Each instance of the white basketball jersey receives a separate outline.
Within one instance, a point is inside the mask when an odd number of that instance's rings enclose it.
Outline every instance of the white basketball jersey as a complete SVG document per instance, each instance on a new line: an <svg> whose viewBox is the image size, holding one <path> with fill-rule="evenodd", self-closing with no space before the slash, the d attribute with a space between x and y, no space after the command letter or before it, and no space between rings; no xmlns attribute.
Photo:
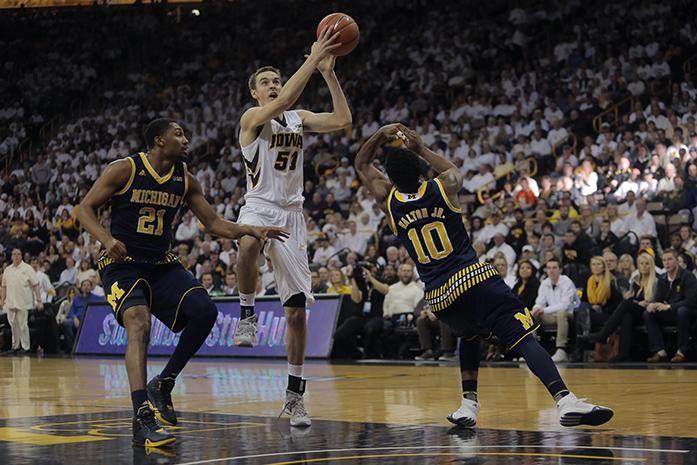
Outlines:
<svg viewBox="0 0 697 465"><path fill-rule="evenodd" d="M273 119L266 123L256 139L249 146L241 148L247 172L247 191L245 195L246 202L252 202L270 203L280 208L294 207L302 209L303 201L303 126L301 118L296 111L284 111L283 120Z"/></svg>

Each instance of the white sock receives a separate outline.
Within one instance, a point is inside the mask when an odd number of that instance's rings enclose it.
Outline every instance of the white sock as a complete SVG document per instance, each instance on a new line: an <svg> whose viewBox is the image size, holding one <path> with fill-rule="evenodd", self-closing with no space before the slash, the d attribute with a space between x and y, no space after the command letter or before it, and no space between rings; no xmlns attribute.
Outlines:
<svg viewBox="0 0 697 465"><path fill-rule="evenodd" d="M253 307L255 304L255 293L243 294L245 293L240 293L239 295L240 301L240 305Z"/></svg>
<svg viewBox="0 0 697 465"><path fill-rule="evenodd" d="M303 371L304 365L294 365L289 363L288 366L288 374L292 376L297 377L302 379L303 377Z"/></svg>

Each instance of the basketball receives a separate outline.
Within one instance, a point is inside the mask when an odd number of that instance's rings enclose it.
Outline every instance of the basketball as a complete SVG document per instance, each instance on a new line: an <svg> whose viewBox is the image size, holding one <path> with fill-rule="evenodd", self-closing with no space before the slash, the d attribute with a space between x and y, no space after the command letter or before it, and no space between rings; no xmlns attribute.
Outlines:
<svg viewBox="0 0 697 465"><path fill-rule="evenodd" d="M337 12L328 15L320 21L316 32L317 38L326 26L332 27L334 32L339 31L339 41L342 45L331 52L336 56L343 56L348 54L356 48L360 38L360 32L357 24L353 18L346 14Z"/></svg>

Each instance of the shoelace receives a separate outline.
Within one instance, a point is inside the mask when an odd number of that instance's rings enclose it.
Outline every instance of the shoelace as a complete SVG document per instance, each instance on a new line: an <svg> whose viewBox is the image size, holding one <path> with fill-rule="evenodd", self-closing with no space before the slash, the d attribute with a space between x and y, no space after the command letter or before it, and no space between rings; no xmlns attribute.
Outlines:
<svg viewBox="0 0 697 465"><path fill-rule="evenodd" d="M245 321L240 323L238 329L238 336L253 338L255 333L255 326L253 321Z"/></svg>
<svg viewBox="0 0 697 465"><path fill-rule="evenodd" d="M160 429L160 425L157 422L154 413L151 409L147 408L148 409L143 409L139 410L138 415L138 421L152 432Z"/></svg>
<svg viewBox="0 0 697 465"><path fill-rule="evenodd" d="M303 416L307 416L308 415L301 397L292 397L291 399L287 400L280 414L279 413L279 418L286 412L291 415L296 414Z"/></svg>

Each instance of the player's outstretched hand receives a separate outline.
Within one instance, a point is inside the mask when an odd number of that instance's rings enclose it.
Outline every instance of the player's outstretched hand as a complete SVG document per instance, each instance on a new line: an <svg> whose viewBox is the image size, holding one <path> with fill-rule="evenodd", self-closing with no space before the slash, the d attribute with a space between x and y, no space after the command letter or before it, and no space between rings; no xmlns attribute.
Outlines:
<svg viewBox="0 0 697 465"><path fill-rule="evenodd" d="M341 43L337 41L340 34L339 31L332 33L332 27L327 26L320 34L316 42L314 42L311 48L310 57L314 59L315 63L319 63L326 57L331 54L331 51L341 46Z"/></svg>
<svg viewBox="0 0 697 465"><path fill-rule="evenodd" d="M108 257L116 262L122 261L126 257L127 253L125 244L115 238L111 238L111 240L105 245Z"/></svg>
<svg viewBox="0 0 697 465"><path fill-rule="evenodd" d="M239 236L249 235L254 237L262 241L269 239L276 239L282 242L289 237L289 233L285 229L274 227L266 227L244 226L240 231Z"/></svg>

